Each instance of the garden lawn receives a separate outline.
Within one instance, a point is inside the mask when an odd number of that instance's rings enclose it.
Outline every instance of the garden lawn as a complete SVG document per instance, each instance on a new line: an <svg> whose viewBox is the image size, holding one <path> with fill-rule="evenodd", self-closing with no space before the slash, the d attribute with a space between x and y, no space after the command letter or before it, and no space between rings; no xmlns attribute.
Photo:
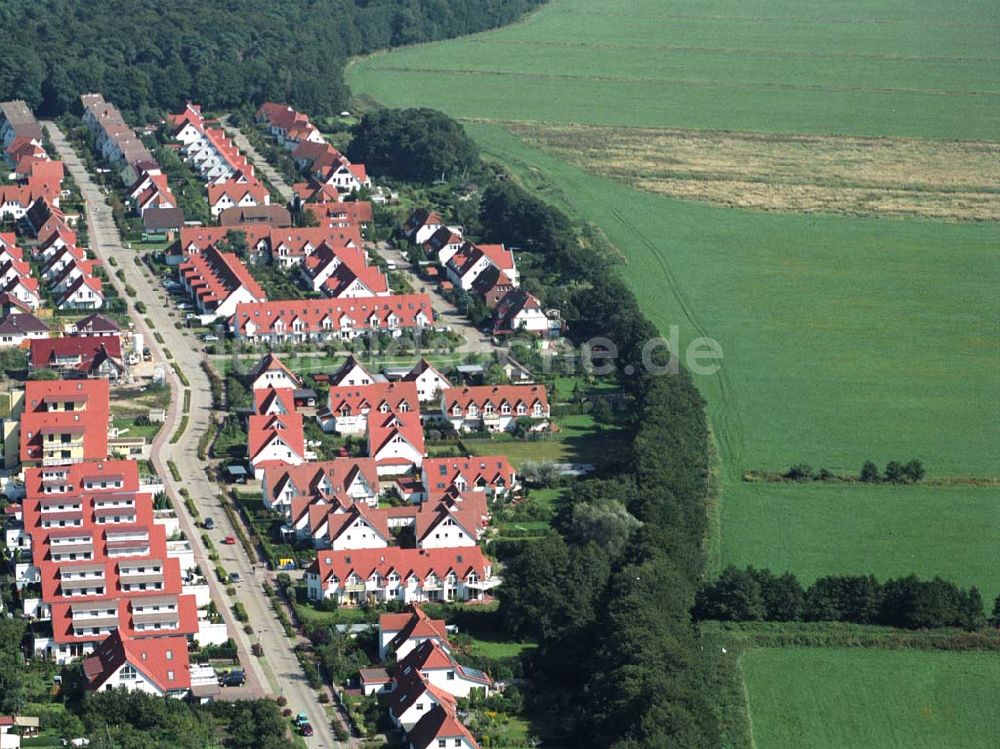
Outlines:
<svg viewBox="0 0 1000 749"><path fill-rule="evenodd" d="M995 562L1000 536L997 520L1000 509L1000 488L912 486L906 487L803 483L735 483L726 489L721 516L721 565L768 567L775 572L793 571L805 586L820 576L832 574L873 574L880 579L914 573L926 578L938 575L963 586L977 585L984 596L988 612L996 595L1000 593L1000 571Z"/></svg>
<svg viewBox="0 0 1000 749"><path fill-rule="evenodd" d="M1000 659L993 653L817 648L767 649L751 650L742 656L741 663L748 694L754 744L761 749L842 749L846 747L926 749L995 747L1000 730L1000 712L996 708L996 686L1000 679Z"/></svg>
<svg viewBox="0 0 1000 749"><path fill-rule="evenodd" d="M476 455L504 454L517 466L527 462L586 463L599 466L625 458L626 441L622 430L616 427L598 426L589 415L572 415L557 419L560 431L536 440L484 439L466 439L462 442Z"/></svg>

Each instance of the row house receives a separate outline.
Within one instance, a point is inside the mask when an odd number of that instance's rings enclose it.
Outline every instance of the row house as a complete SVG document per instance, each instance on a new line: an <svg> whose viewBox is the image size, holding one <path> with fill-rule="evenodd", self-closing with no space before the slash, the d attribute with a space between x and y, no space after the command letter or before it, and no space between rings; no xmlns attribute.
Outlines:
<svg viewBox="0 0 1000 749"><path fill-rule="evenodd" d="M454 749L480 749L480 745L466 726L461 722L455 709L450 709L443 705L435 705L428 710L407 733L407 749L440 749L447 747Z"/></svg>
<svg viewBox="0 0 1000 749"><path fill-rule="evenodd" d="M259 245L267 246L271 228L265 224L244 224L229 226L205 226L181 227L178 238L166 251L166 260L169 265L178 265L186 260L189 256L202 253L208 248L225 241L231 232L242 232L251 251L256 252Z"/></svg>
<svg viewBox="0 0 1000 749"><path fill-rule="evenodd" d="M114 320L100 313L94 313L71 324L68 328L69 335L80 336L119 338L121 334L121 326Z"/></svg>
<svg viewBox="0 0 1000 749"><path fill-rule="evenodd" d="M47 282L51 282L55 278L68 266L72 264L81 264L87 262L87 253L75 244L64 241L60 244L50 244L44 249L39 248L39 252L37 256L42 262L41 279ZM60 237L58 233L54 233L52 239L57 241Z"/></svg>
<svg viewBox="0 0 1000 749"><path fill-rule="evenodd" d="M535 428L546 425L551 415L546 389L543 385L530 384L524 385L492 386L488 385L447 388L441 394L441 414L456 430L463 431L487 430L497 432L512 431L518 418L528 418L537 422Z"/></svg>
<svg viewBox="0 0 1000 749"><path fill-rule="evenodd" d="M255 478L259 480L263 478L266 468L285 464L294 465L302 464L311 456L306 450L302 415L297 413L281 415L270 415L254 414L249 417L247 444L249 462L254 470Z"/></svg>
<svg viewBox="0 0 1000 749"><path fill-rule="evenodd" d="M38 199L46 196L45 192L29 186L8 184L0 186L0 221L19 221L25 218L30 208Z"/></svg>
<svg viewBox="0 0 1000 749"><path fill-rule="evenodd" d="M518 276L513 253L502 244L477 244L465 243L445 262L445 271L448 278L456 287L467 291L472 289L474 284L481 274L488 269L493 268L505 277L513 287L518 285Z"/></svg>
<svg viewBox="0 0 1000 749"><path fill-rule="evenodd" d="M272 263L285 269L303 266L312 255L321 247L325 246L340 254L350 254L356 258L357 263L367 264L368 258L360 233L356 228L302 227L273 229L268 236L257 241L255 250L260 253L269 255Z"/></svg>
<svg viewBox="0 0 1000 749"><path fill-rule="evenodd" d="M375 461L371 458L340 457L329 461L307 462L297 465L278 465L266 467L262 481L262 493L264 506L281 513L291 520L292 503L299 498L304 499L306 503L337 502L350 506L356 503L377 508L380 486Z"/></svg>
<svg viewBox="0 0 1000 749"><path fill-rule="evenodd" d="M95 137L95 147L98 153L116 169L124 184L131 185L138 180L143 170L156 165L150 152L127 124L116 106L104 100L103 94L82 94L83 122Z"/></svg>
<svg viewBox="0 0 1000 749"><path fill-rule="evenodd" d="M255 118L257 123L267 125L269 133L276 138L280 145L293 152L301 145L307 143L323 144L324 139L316 127L310 123L308 116L297 111L288 105L272 102L266 102L256 111Z"/></svg>
<svg viewBox="0 0 1000 749"><path fill-rule="evenodd" d="M425 441L423 427L418 409L406 412L393 411L389 413L380 413L377 409L368 413L366 435L368 455L375 459L379 476L390 476L409 473L413 468L420 468L425 452Z"/></svg>
<svg viewBox="0 0 1000 749"><path fill-rule="evenodd" d="M490 498L507 497L520 487L516 471L506 456L502 455L429 458L424 460L421 470L421 484L424 491L414 499L422 500L428 497L454 491L461 493L481 493Z"/></svg>
<svg viewBox="0 0 1000 749"><path fill-rule="evenodd" d="M0 146L5 148L16 138L21 137L36 141L41 144L43 137L42 129L27 103L22 100L13 100L0 103Z"/></svg>
<svg viewBox="0 0 1000 749"><path fill-rule="evenodd" d="M147 165L142 167L141 172L136 180L127 191L128 199L135 214L142 217L150 210L156 211L160 210L177 209L178 203L169 186L167 175L162 172L158 165Z"/></svg>
<svg viewBox="0 0 1000 749"><path fill-rule="evenodd" d="M81 272L55 296L54 303L57 309L64 311L81 310L95 310L104 307L104 292L101 280L95 276L85 272Z"/></svg>
<svg viewBox="0 0 1000 749"><path fill-rule="evenodd" d="M25 385L24 408L20 423L20 456L23 464L48 466L103 459L107 454L109 414L109 382L105 379L79 380L27 381ZM32 344L42 344L48 341L33 341Z"/></svg>
<svg viewBox="0 0 1000 749"><path fill-rule="evenodd" d="M237 340L272 343L295 342L326 342L338 340L352 340L361 335L372 333L386 333L397 338L405 331L423 330L431 326L434 318L430 300L426 294L402 294L383 297L364 297L340 299L310 299L238 304L230 322L230 331Z"/></svg>
<svg viewBox="0 0 1000 749"><path fill-rule="evenodd" d="M391 294L387 278L377 267L366 265L364 252L352 243L345 247L335 247L325 241L306 258L301 267L304 280L312 290L321 292L327 297L341 299L363 297L387 296Z"/></svg>
<svg viewBox="0 0 1000 749"><path fill-rule="evenodd" d="M232 317L238 307L247 303L262 303L266 298L263 290L247 269L234 253L224 253L210 245L202 252L190 255L178 268L178 276L185 290L193 299L201 314L213 314L227 318Z"/></svg>
<svg viewBox="0 0 1000 749"><path fill-rule="evenodd" d="M311 213L321 227L340 228L348 228L355 227L363 229L369 226L374 221L372 203L368 201L337 202L330 199L326 193L327 187L323 186L314 190L306 199L312 202L305 202L302 206L305 210Z"/></svg>
<svg viewBox="0 0 1000 749"><path fill-rule="evenodd" d="M249 183L258 181L254 175L254 168L247 158L229 138L221 128L209 126L202 116L200 106L187 101L185 108L181 113L168 115L167 121L173 138L181 143L181 156L195 168L203 179L210 183L220 183L230 181Z"/></svg>
<svg viewBox="0 0 1000 749"><path fill-rule="evenodd" d="M267 188L259 182L237 181L230 179L222 182L210 183L207 187L209 205L212 216L217 218L225 210L236 207L243 208L255 206L265 206L270 205L270 194Z"/></svg>
<svg viewBox="0 0 1000 749"><path fill-rule="evenodd" d="M33 278L30 264L24 260L21 248L16 245L13 234L0 235L0 291L18 302L20 306L30 311L36 311L42 304L38 280Z"/></svg>
<svg viewBox="0 0 1000 749"><path fill-rule="evenodd" d="M419 414L419 401L414 383L390 382L359 382L358 385L331 385L326 408L320 410L317 414L317 419L324 431L337 433L343 435L362 435L367 431L368 417L371 413L386 415L392 413L406 414L411 413ZM357 378L361 381L366 378Z"/></svg>
<svg viewBox="0 0 1000 749"><path fill-rule="evenodd" d="M57 338L47 338L31 341L29 351L29 370L33 372L45 369L53 371L66 378L102 378L106 380L117 380L127 374L120 336L104 336L76 335Z"/></svg>
<svg viewBox="0 0 1000 749"><path fill-rule="evenodd" d="M35 650L62 662L93 650L96 644L116 631L129 638L180 636L184 642L199 631L196 595L184 592L184 575L189 574L168 545L166 528L155 520L152 494L139 484L138 468L134 461L103 460L87 463L26 469L23 520L25 532L31 537L32 562L41 584L41 600L30 608L35 617L51 621L52 637L36 637Z"/></svg>
<svg viewBox="0 0 1000 749"><path fill-rule="evenodd" d="M412 549L397 547L351 551L321 551L305 573L308 597L312 600L332 599L340 605L355 605L366 602L384 603L391 601L412 602L482 600L487 593L501 583L493 574L492 564L478 546L469 547L437 549Z"/></svg>

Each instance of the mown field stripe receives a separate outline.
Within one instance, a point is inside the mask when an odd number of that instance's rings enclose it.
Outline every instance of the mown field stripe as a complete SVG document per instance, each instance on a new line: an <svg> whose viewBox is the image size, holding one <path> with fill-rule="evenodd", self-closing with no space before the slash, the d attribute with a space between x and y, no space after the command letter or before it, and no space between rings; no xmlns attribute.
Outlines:
<svg viewBox="0 0 1000 749"><path fill-rule="evenodd" d="M847 92L877 94L895 94L949 97L1000 97L1000 91L959 91L953 90L847 86L837 86L818 84L802 84L767 82L735 82L639 77L580 75L568 73L552 73L401 66L384 64L370 66L372 70L394 73L505 78L651 84L666 86L707 87L736 90L797 91L842 93Z"/></svg>
<svg viewBox="0 0 1000 749"><path fill-rule="evenodd" d="M923 28L975 29L1000 29L1000 24L991 24L903 19L824 18L803 16L754 16L711 14L635 14L621 11L554 8L551 12L577 16L615 17L638 21L680 20L703 21L731 21L746 23L786 24L790 23L820 25L864 25L917 26Z"/></svg>
<svg viewBox="0 0 1000 749"><path fill-rule="evenodd" d="M766 59L804 58L809 59L851 59L934 63L945 62L1000 62L1000 57L984 56L922 56L881 53L824 52L808 50L790 50L763 48L708 47L704 46L624 44L543 40L490 39L474 37L457 42L471 46L515 46L583 49L628 50L650 52L665 52L730 55L736 57L758 57Z"/></svg>

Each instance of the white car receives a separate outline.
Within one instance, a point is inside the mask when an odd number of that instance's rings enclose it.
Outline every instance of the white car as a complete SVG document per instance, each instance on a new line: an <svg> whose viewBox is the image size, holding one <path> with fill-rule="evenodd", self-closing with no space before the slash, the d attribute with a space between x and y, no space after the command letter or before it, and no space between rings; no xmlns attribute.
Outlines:
<svg viewBox="0 0 1000 749"><path fill-rule="evenodd" d="M186 302L180 302L177 306L179 310L188 310L192 309L192 305L190 303Z"/></svg>
<svg viewBox="0 0 1000 749"><path fill-rule="evenodd" d="M211 334L206 334L201 338L205 342L217 342L219 339L217 335Z"/></svg>

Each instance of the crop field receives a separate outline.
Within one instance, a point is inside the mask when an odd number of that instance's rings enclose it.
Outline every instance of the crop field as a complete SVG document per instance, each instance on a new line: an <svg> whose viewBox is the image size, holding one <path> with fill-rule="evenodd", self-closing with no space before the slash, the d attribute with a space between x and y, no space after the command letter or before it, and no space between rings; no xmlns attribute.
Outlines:
<svg viewBox="0 0 1000 749"><path fill-rule="evenodd" d="M923 459L930 477L996 477L1000 441L995 425L998 364L1000 155L996 124L1000 119L1000 5L982 0L958 2L848 0L831 5L784 0L679 2L646 0L617 5L588 0L554 0L524 22L495 32L378 55L357 62L347 74L354 91L391 106L431 106L459 117L488 157L505 164L529 189L597 227L621 254L621 272L664 335L677 324L682 346L702 335L719 340L725 354L720 372L695 378L705 394L722 463L721 559L787 568L808 578L846 568L878 574L938 573L997 592L998 578L985 570L997 537L985 530L998 498L995 490L914 489L909 503L886 487L745 486L739 479L747 469L782 470L797 462L855 474L864 461Z"/></svg>
<svg viewBox="0 0 1000 749"><path fill-rule="evenodd" d="M761 749L865 747L871 749L897 747L937 749L941 747L985 748L995 746L1000 726L1000 713L996 709L996 685L1000 679L1000 661L994 653L940 652L854 649L801 648L753 650L743 655L741 663L749 698L754 745Z"/></svg>
<svg viewBox="0 0 1000 749"><path fill-rule="evenodd" d="M989 607L1000 591L1000 571L995 563L996 549L1000 548L1000 528L996 521L1000 504L1000 487L860 487L853 485L735 483L726 489L721 521L722 548L721 565L768 567L777 572L794 571L804 586L826 574L875 574L880 580L914 573L926 578L939 575L965 586L977 585Z"/></svg>
<svg viewBox="0 0 1000 749"><path fill-rule="evenodd" d="M351 87L384 102L433 104L458 117L626 126L994 140L1000 103L1000 58L995 47L1000 8L988 0L966 0L957 2L849 0L832 6L784 0L761 0L757 2L642 0L616 5L593 0L555 0L523 23L508 28L443 43L414 47L367 59L350 70Z"/></svg>

